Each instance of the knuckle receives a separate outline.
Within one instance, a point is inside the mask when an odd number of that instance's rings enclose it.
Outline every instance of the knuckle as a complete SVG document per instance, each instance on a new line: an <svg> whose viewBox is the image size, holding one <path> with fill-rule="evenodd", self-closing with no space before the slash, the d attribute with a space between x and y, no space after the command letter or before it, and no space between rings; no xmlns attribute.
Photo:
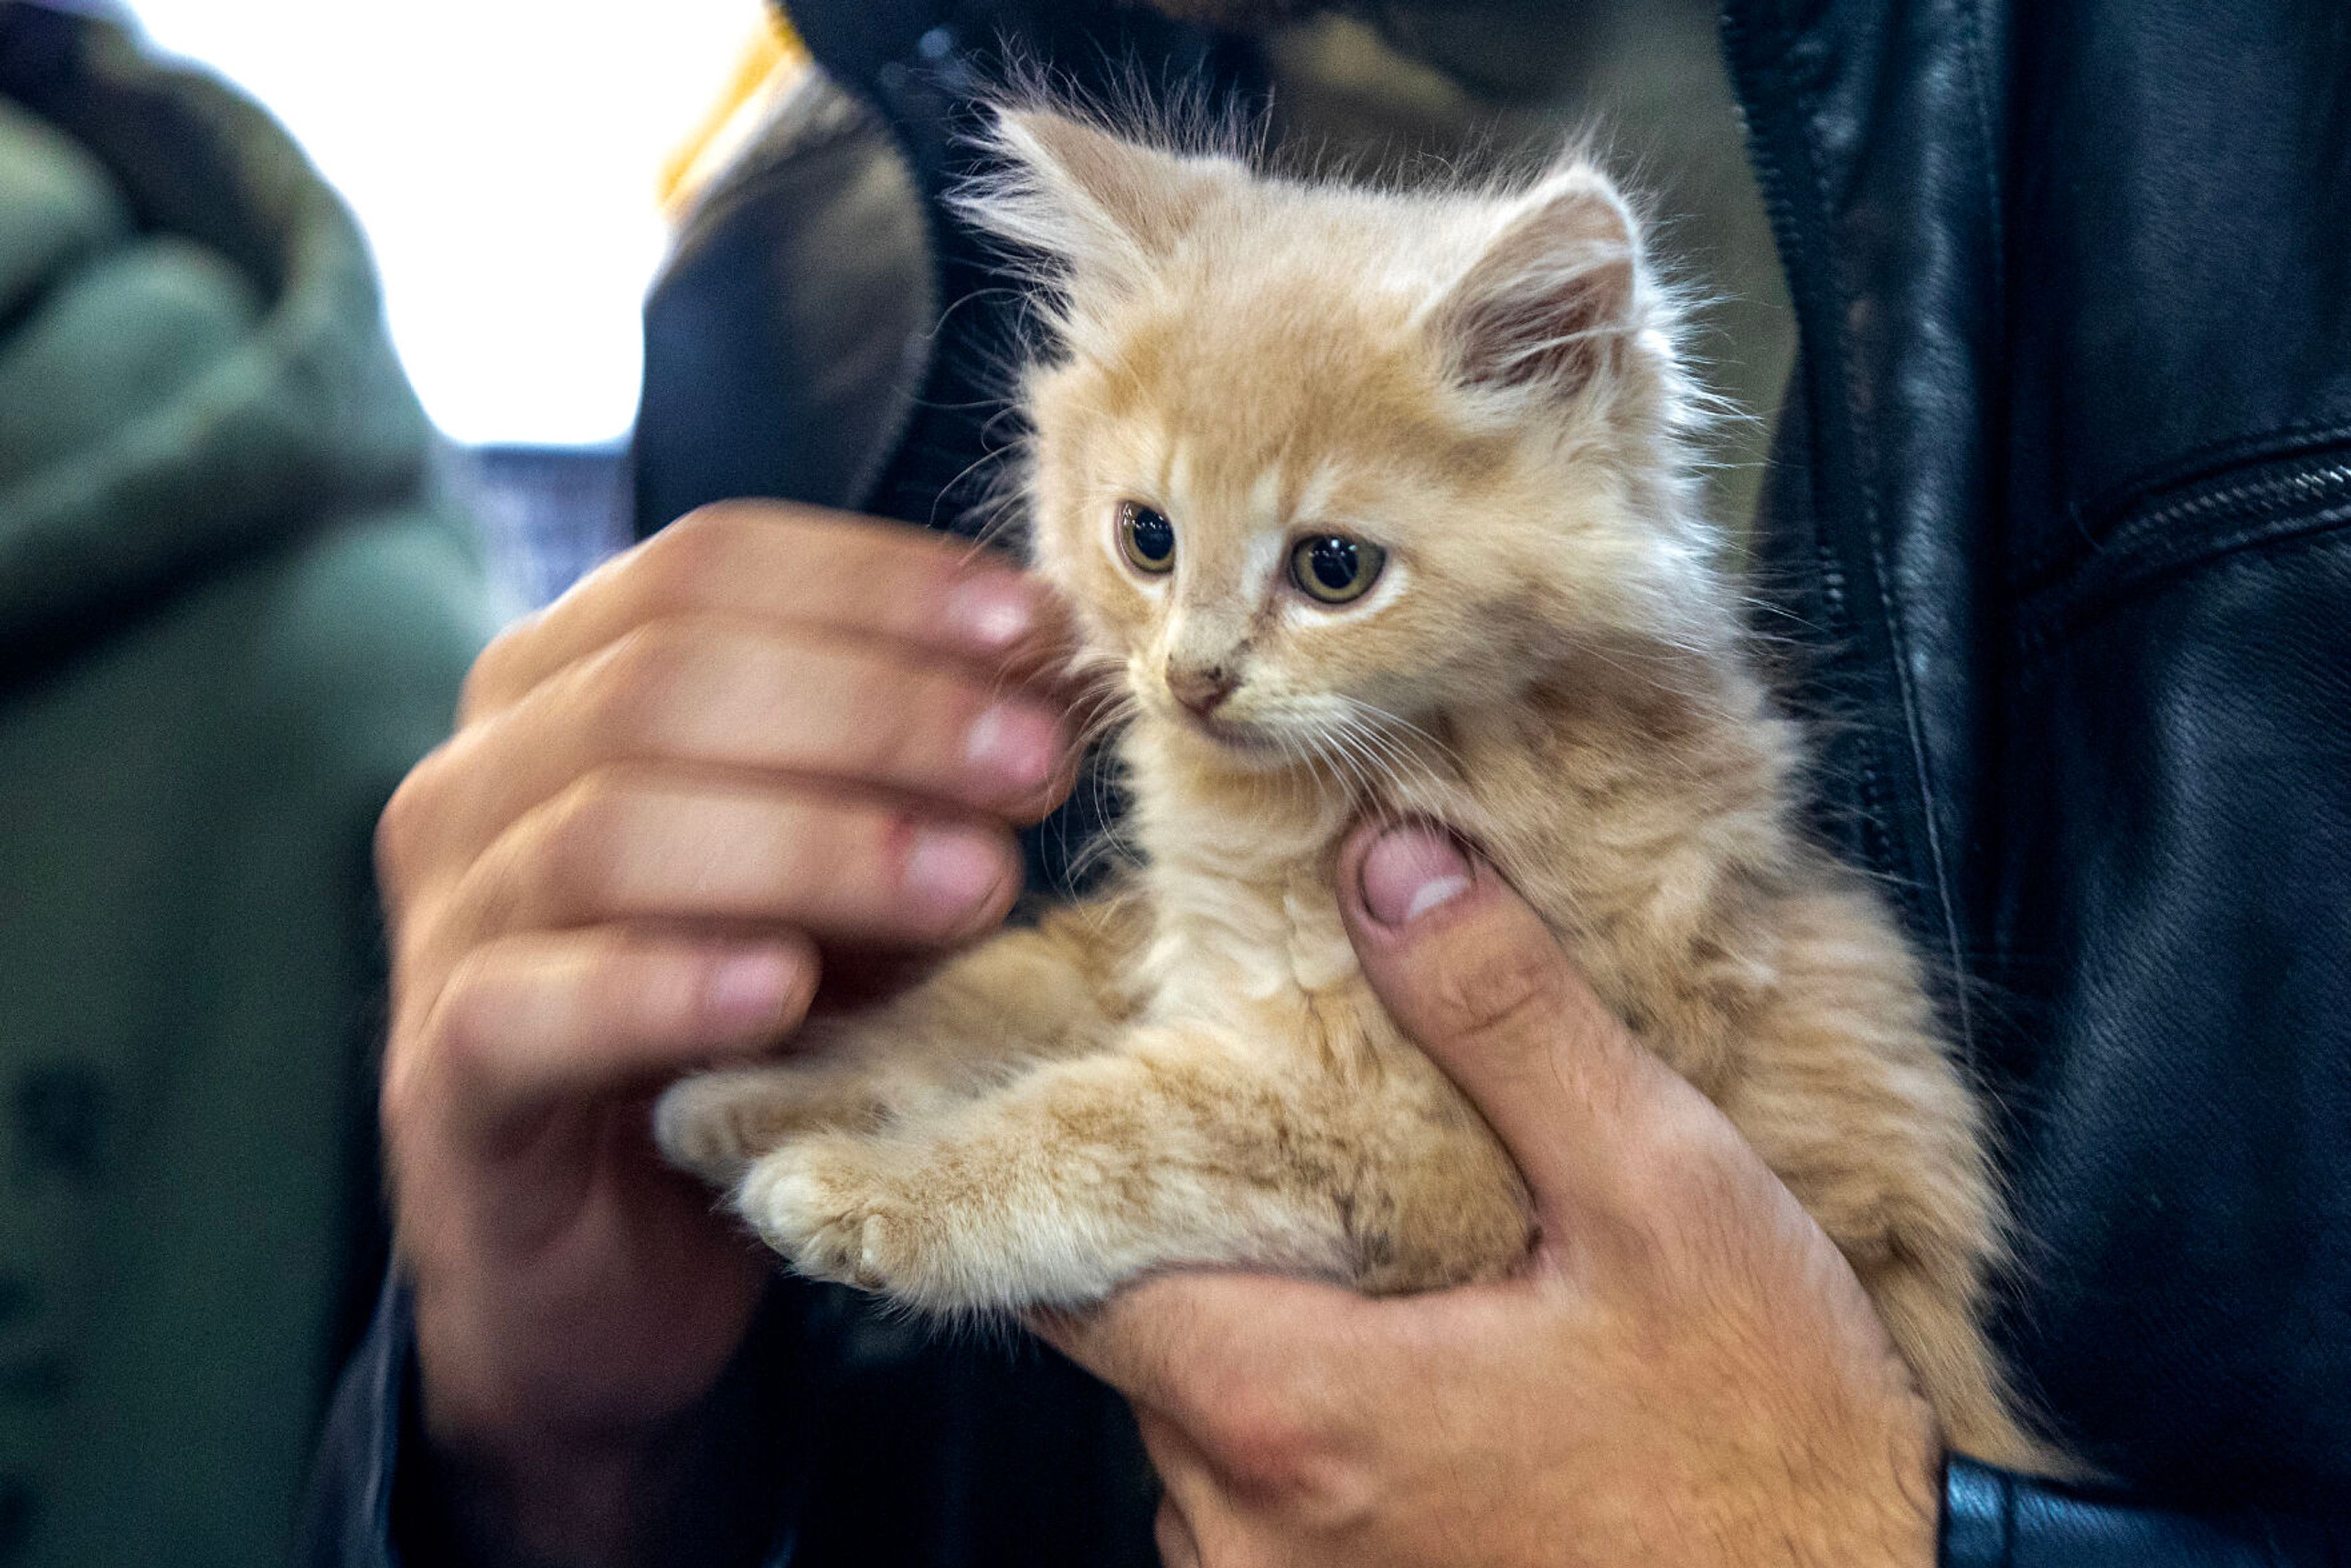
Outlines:
<svg viewBox="0 0 2351 1568"><path fill-rule="evenodd" d="M723 536L734 527L739 508L726 500L699 505L660 528L643 547L648 556L676 555L693 552L705 547L715 536Z"/></svg>
<svg viewBox="0 0 2351 1568"><path fill-rule="evenodd" d="M1311 1442L1302 1426L1264 1399L1246 1399L1228 1407L1218 1416L1213 1443L1232 1478L1254 1495L1285 1497L1303 1489L1311 1469Z"/></svg>
<svg viewBox="0 0 2351 1568"><path fill-rule="evenodd" d="M701 506L669 524L641 547L632 575L651 607L687 605L702 601L715 586L723 583L736 551L736 541L745 525L746 509L731 501Z"/></svg>
<svg viewBox="0 0 2351 1568"><path fill-rule="evenodd" d="M1165 1568L1197 1568L1201 1561L1189 1526L1171 1499L1163 1497L1154 1525L1155 1542Z"/></svg>
<svg viewBox="0 0 2351 1568"><path fill-rule="evenodd" d="M938 758L960 756L960 726L967 726L975 703L958 688L962 684L942 676L878 667L861 673L853 681L848 727L859 763L873 776L894 779L936 770Z"/></svg>
<svg viewBox="0 0 2351 1568"><path fill-rule="evenodd" d="M1322 1513L1341 1503L1347 1492L1343 1465L1335 1444L1310 1401L1282 1381L1254 1380L1245 1385L1228 1380L1213 1399L1208 1438L1221 1466L1234 1484L1259 1500L1298 1513Z"/></svg>
<svg viewBox="0 0 2351 1568"><path fill-rule="evenodd" d="M414 1027L402 1027L397 1020L387 1040L378 1092L378 1119L390 1143L397 1144L405 1130L418 1124L423 1109L419 1067L425 1051Z"/></svg>
<svg viewBox="0 0 2351 1568"><path fill-rule="evenodd" d="M477 1080L494 1060L507 1033L509 1009L495 974L495 959L487 953L477 949L458 961L444 985L431 1022L430 1049L459 1074Z"/></svg>
<svg viewBox="0 0 2351 1568"><path fill-rule="evenodd" d="M896 757L898 732L904 727L903 697L886 667L840 650L810 647L797 651L798 685L804 722L831 764L851 775L883 772Z"/></svg>
<svg viewBox="0 0 2351 1568"><path fill-rule="evenodd" d="M602 908L615 882L615 869L632 821L632 794L626 772L607 765L590 770L563 792L550 807L539 838L536 879L548 900L566 909L582 912Z"/></svg>
<svg viewBox="0 0 2351 1568"><path fill-rule="evenodd" d="M658 545L666 540L691 542L698 537L727 534L745 526L746 520L755 513L769 509L731 497L698 504L656 532L650 542Z"/></svg>
<svg viewBox="0 0 2351 1568"><path fill-rule="evenodd" d="M874 885L888 873L896 855L894 818L884 812L860 808L812 805L793 810L780 825L768 853L774 879L821 901L823 895Z"/></svg>
<svg viewBox="0 0 2351 1568"><path fill-rule="evenodd" d="M1567 999L1558 952L1548 945L1511 944L1458 956L1437 970L1431 990L1432 1022L1447 1038L1468 1044L1520 1040L1533 1037L1561 1016Z"/></svg>
<svg viewBox="0 0 2351 1568"><path fill-rule="evenodd" d="M446 744L419 761L394 789L377 821L373 841L374 862L387 894L396 896L406 885L423 850L426 825L435 814L433 803L445 762Z"/></svg>
<svg viewBox="0 0 2351 1568"><path fill-rule="evenodd" d="M1636 1168L1641 1189L1648 1193L1662 1213L1681 1221L1714 1221L1743 1212L1740 1177L1744 1174L1730 1124L1695 1095L1625 1107L1620 1119L1625 1130L1625 1158Z"/></svg>
<svg viewBox="0 0 2351 1568"><path fill-rule="evenodd" d="M387 1060L379 1089L378 1119L386 1149L393 1153L406 1147L424 1124L429 1111L413 1054Z"/></svg>
<svg viewBox="0 0 2351 1568"><path fill-rule="evenodd" d="M497 998L492 961L486 952L477 949L461 957L448 973L430 1005L419 1010L406 1026L395 1028L387 1048L379 1093L378 1116L389 1145L397 1148L447 1114L455 1095L467 1092L452 1085L479 1083L493 1070L501 1039L499 1022L506 1011Z"/></svg>
<svg viewBox="0 0 2351 1568"><path fill-rule="evenodd" d="M673 622L656 621L636 626L614 642L598 660L588 677L587 726L624 750L658 747L664 736L666 718L676 711L696 659L696 639L690 630Z"/></svg>
<svg viewBox="0 0 2351 1568"><path fill-rule="evenodd" d="M996 694L973 680L933 673L923 674L918 691L920 711L930 725L936 727L936 735L957 737L958 746L963 736L995 699Z"/></svg>
<svg viewBox="0 0 2351 1568"><path fill-rule="evenodd" d="M461 684L458 711L462 717L475 715L496 701L510 682L509 672L520 657L526 641L541 618L532 614L497 633L475 658Z"/></svg>

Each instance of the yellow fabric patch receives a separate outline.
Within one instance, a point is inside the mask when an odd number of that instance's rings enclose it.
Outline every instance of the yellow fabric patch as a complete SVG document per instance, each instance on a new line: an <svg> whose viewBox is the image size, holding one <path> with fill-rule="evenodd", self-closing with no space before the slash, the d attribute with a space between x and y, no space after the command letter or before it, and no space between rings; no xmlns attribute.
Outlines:
<svg viewBox="0 0 2351 1568"><path fill-rule="evenodd" d="M765 121L774 107L810 66L810 54L778 8L768 5L721 92L702 120L664 162L656 193L665 216L674 225Z"/></svg>

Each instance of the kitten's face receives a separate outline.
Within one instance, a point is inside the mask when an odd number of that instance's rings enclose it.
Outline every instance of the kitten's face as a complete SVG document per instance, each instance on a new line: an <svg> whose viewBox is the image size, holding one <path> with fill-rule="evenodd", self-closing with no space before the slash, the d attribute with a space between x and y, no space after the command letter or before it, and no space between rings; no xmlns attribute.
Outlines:
<svg viewBox="0 0 2351 1568"><path fill-rule="evenodd" d="M1377 773L1385 737L1511 698L1566 638L1641 620L1687 563L1691 541L1668 536L1652 520L1677 477L1656 456L1656 378L1643 375L1632 312L1637 282L1623 205L1583 171L1576 202L1513 197L1409 199L1269 183L1224 161L1173 160L1051 120L1037 178L1094 183L1052 193L1056 202L1125 199L1132 219L1070 253L1059 361L1030 375L1032 546L1036 565L1076 604L1093 662L1116 665L1142 712L1207 739L1235 768L1277 769L1314 758L1335 775ZM1036 215L1067 238L1103 218L1100 205Z"/></svg>
<svg viewBox="0 0 2351 1568"><path fill-rule="evenodd" d="M1133 323L1113 355L1074 359L1037 383L1037 562L1079 608L1094 652L1116 662L1142 710L1223 742L1240 766L1274 766L1307 754L1339 758L1379 719L1423 725L1450 706L1501 695L1540 625L1541 570L1496 517L1518 480L1510 443L1450 426L1416 385L1411 358L1322 322L1290 341L1269 341L1274 320L1248 323L1172 311Z"/></svg>

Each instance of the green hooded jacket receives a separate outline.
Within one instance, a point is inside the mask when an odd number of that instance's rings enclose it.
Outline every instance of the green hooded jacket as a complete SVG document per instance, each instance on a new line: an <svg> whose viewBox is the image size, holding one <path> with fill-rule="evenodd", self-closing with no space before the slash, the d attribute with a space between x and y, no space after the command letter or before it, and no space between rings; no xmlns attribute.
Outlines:
<svg viewBox="0 0 2351 1568"><path fill-rule="evenodd" d="M369 852L373 822L401 775L447 732L461 676L492 624L475 540L428 482L432 434L388 347L369 257L353 221L274 122L213 78L154 60L113 26L0 0L0 1565L256 1564L284 1556L315 1423L360 1293L374 1283L373 1054L381 1026L382 963Z"/></svg>

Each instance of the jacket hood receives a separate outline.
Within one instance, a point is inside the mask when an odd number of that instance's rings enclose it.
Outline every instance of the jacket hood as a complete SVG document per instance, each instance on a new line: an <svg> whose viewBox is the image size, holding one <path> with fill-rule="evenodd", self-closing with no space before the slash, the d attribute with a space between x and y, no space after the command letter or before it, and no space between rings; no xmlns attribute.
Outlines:
<svg viewBox="0 0 2351 1568"><path fill-rule="evenodd" d="M391 351L371 265L355 222L276 122L214 78L152 57L120 26L17 0L0 0L0 664L16 664L36 645L75 642L224 563L417 489L431 450L431 430Z"/></svg>

